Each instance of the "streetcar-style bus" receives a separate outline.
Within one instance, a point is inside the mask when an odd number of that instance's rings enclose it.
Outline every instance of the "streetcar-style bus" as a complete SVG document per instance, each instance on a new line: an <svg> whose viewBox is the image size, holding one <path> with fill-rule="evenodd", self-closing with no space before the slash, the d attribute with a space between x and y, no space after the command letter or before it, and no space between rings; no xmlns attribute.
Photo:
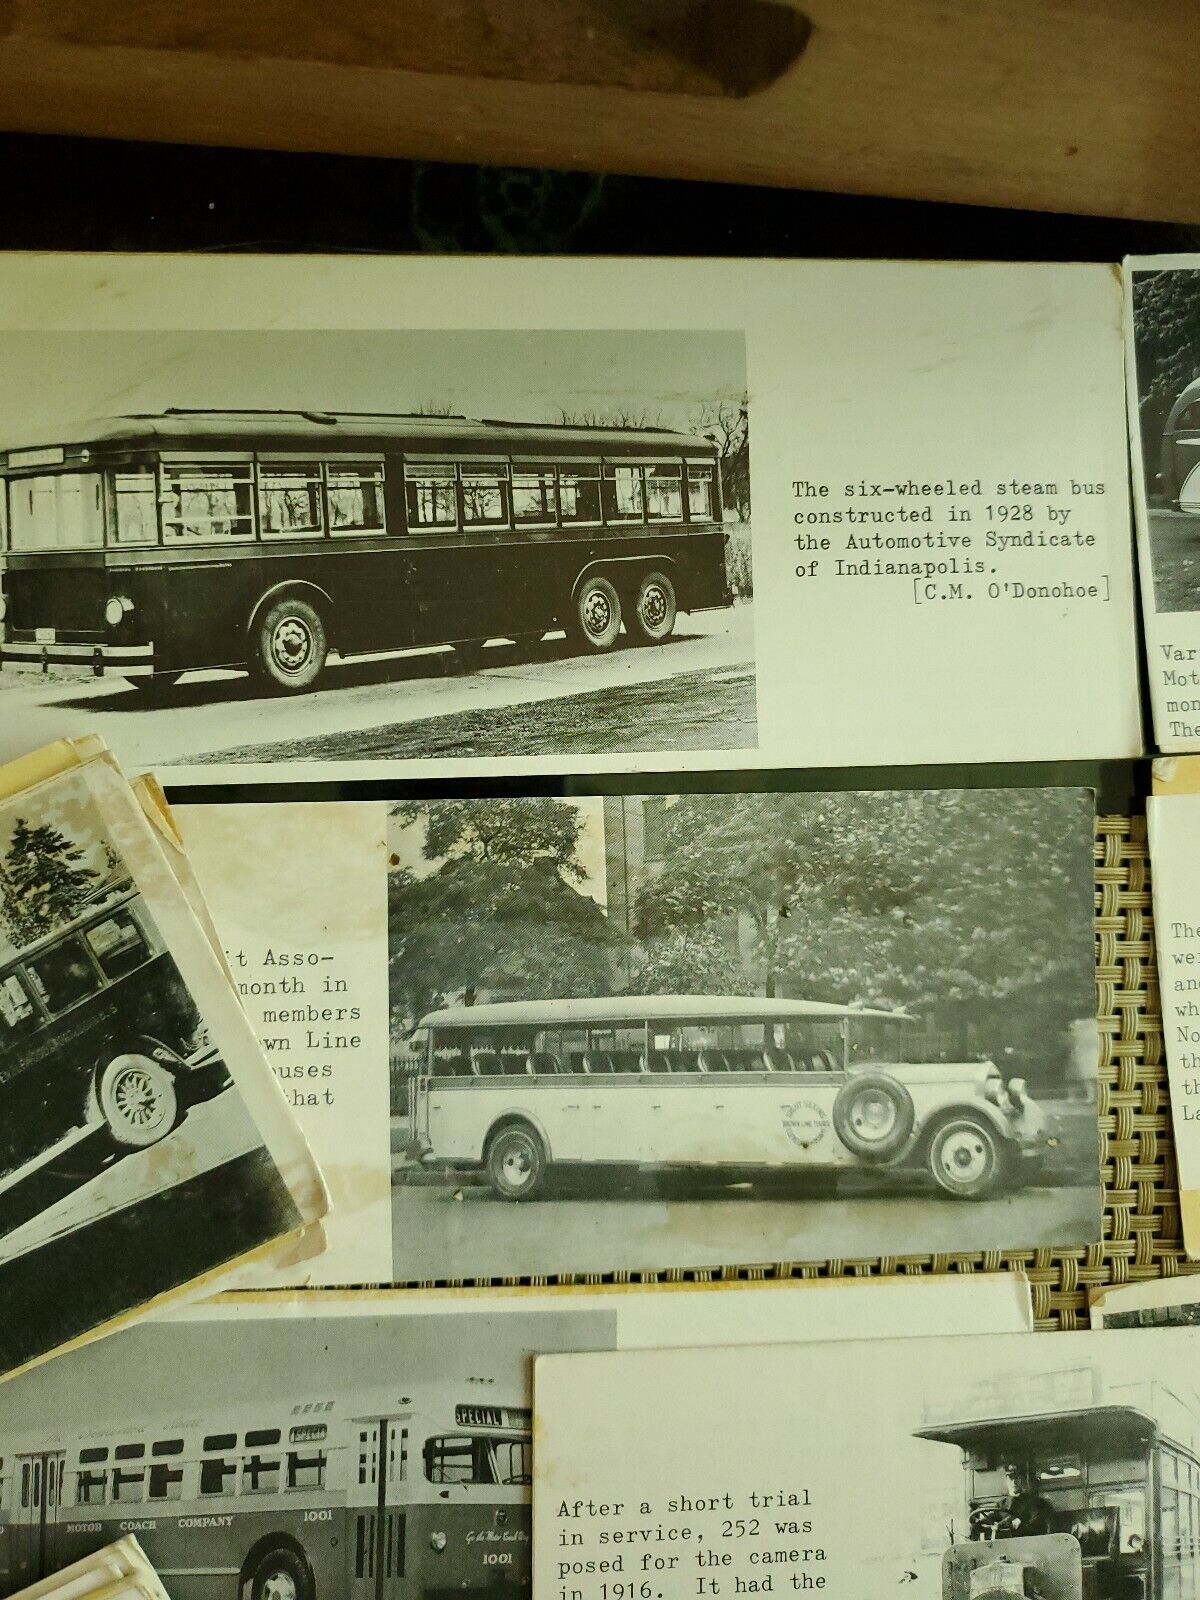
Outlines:
<svg viewBox="0 0 1200 1600"><path fill-rule="evenodd" d="M426 1166L481 1167L496 1195L509 1200L533 1199L556 1167L629 1164L657 1167L830 1171L920 1168L949 1197L981 1200L1040 1166L1046 1152L1045 1117L1018 1077L1005 1082L993 1062L929 1063L907 1061L896 1035L914 1020L906 1014L801 1000L719 996L630 996L487 1004L439 1009L422 1018L412 1036L422 1064L409 1084L410 1152Z"/></svg>
<svg viewBox="0 0 1200 1600"><path fill-rule="evenodd" d="M607 652L623 632L633 644L658 644L672 634L677 614L729 606L718 453L713 443L671 430L542 425L442 417L334 413L172 410L104 419L36 448L0 452L0 545L4 559L0 661L86 665L94 674L170 683L190 669L247 668L273 691L304 691L316 684L329 658L452 644L465 666L477 665L489 638L522 639L565 628L583 652Z"/></svg>
<svg viewBox="0 0 1200 1600"><path fill-rule="evenodd" d="M1137 1403L1095 1403L1014 1415L1014 1394L996 1385L998 1414L922 1428L916 1436L956 1445L963 1453L967 1502L966 1536L952 1544L943 1557L943 1600L1039 1595L1054 1600L1194 1600L1200 1581L1200 1463L1197 1421L1192 1406L1155 1380L1137 1384Z"/></svg>
<svg viewBox="0 0 1200 1600"><path fill-rule="evenodd" d="M0 1191L20 1182L68 1141L103 1128L119 1148L144 1148L167 1136L190 1105L217 1093L230 1082L219 1052L209 1039L190 994L137 890L127 881L110 886L70 921L0 962Z"/></svg>
<svg viewBox="0 0 1200 1600"><path fill-rule="evenodd" d="M0 1594L9 1595L125 1534L135 1534L174 1600L433 1600L438 1596L529 1592L530 1578L531 1413L527 1407L496 1402L475 1378L453 1389L431 1390L418 1400L396 1392L313 1398L251 1417L223 1413L218 1395L206 1415L0 1444Z"/></svg>

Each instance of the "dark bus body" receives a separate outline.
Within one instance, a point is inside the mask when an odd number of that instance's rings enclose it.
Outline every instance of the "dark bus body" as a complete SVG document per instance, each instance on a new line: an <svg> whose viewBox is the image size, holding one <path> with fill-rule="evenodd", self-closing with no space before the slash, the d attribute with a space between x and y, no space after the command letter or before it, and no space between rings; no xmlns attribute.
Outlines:
<svg viewBox="0 0 1200 1600"><path fill-rule="evenodd" d="M1200 1571L1200 1462L1191 1443L1174 1437L1154 1414L1131 1404L1102 1405L1032 1416L946 1424L919 1430L916 1436L956 1444L964 1453L970 1537L949 1547L943 1561L943 1600L1000 1600L1009 1595L1041 1596L1045 1600L1193 1600ZM1017 1506L1005 1492L1006 1463L1024 1473L1028 1488L1024 1506Z"/></svg>
<svg viewBox="0 0 1200 1600"><path fill-rule="evenodd" d="M87 665L95 674L173 678L192 668L249 668L274 689L304 691L320 676L330 649L347 656L453 643L471 665L487 639L533 637L564 627L585 651L612 649L622 628L634 643L658 643L670 634L677 612L729 606L717 449L706 441L670 431L513 424L457 418L215 411L119 417L91 425L64 444L0 454L5 491L2 660Z"/></svg>
<svg viewBox="0 0 1200 1600"><path fill-rule="evenodd" d="M135 891L128 887L0 964L0 1185L11 1182L73 1132L106 1126L116 1145L142 1149L168 1134L189 1104L216 1093L229 1081L222 1060L207 1040L190 994Z"/></svg>

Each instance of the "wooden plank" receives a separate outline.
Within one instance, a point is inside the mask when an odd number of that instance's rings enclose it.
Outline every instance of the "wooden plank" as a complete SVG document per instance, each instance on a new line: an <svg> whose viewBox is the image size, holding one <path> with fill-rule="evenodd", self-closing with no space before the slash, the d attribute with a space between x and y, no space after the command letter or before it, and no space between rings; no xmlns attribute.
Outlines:
<svg viewBox="0 0 1200 1600"><path fill-rule="evenodd" d="M807 187L838 191L1183 221L1200 216L1200 113L1192 81L1196 13L1189 0L845 0L416 0L254 0L172 0L0 0L0 125L16 130L566 168Z"/></svg>

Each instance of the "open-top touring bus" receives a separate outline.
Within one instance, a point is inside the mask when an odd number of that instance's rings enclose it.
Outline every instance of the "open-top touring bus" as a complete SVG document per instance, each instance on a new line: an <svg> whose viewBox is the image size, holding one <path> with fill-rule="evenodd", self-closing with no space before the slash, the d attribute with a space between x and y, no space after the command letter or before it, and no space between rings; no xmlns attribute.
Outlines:
<svg viewBox="0 0 1200 1600"><path fill-rule="evenodd" d="M143 1149L168 1135L189 1105L220 1092L230 1081L218 1050L208 1039L191 996L137 890L127 882L111 885L69 922L0 962L0 1191L12 1187L72 1139L103 1128L118 1147Z"/></svg>
<svg viewBox="0 0 1200 1600"><path fill-rule="evenodd" d="M1137 1393L1106 1404L1102 1396L1065 1408L1016 1414L1015 1398L1023 1388L1020 1374L1012 1385L995 1384L997 1414L921 1428L918 1437L954 1444L963 1452L967 1498L967 1536L948 1548L943 1559L943 1600L1010 1600L1014 1596L1040 1596L1044 1600L1194 1600L1200 1580L1200 1468L1196 1417L1191 1406L1154 1379L1135 1385Z"/></svg>
<svg viewBox="0 0 1200 1600"><path fill-rule="evenodd" d="M431 1600L529 1592L530 1578L531 1414L527 1407L497 1403L476 1379L414 1399L398 1392L312 1399L251 1418L222 1414L218 1396L204 1419L186 1418L0 1444L0 1594L9 1595L129 1532L136 1535L174 1600Z"/></svg>
<svg viewBox="0 0 1200 1600"><path fill-rule="evenodd" d="M906 1014L806 1001L722 996L628 996L459 1006L431 1012L414 1029L413 1048L423 1051L422 1067L410 1080L411 1153L427 1166L481 1167L498 1197L522 1201L540 1193L555 1166L595 1164L816 1171L922 1169L945 1195L981 1200L1039 1165L1046 1149L1045 1118L1017 1077L1006 1084L992 1062L912 1063L896 1047L896 1031L912 1021Z"/></svg>
<svg viewBox="0 0 1200 1600"><path fill-rule="evenodd" d="M43 446L0 453L0 550L5 550L0 661L83 665L96 673L169 683L190 669L247 668L275 691L305 691L318 680L332 650L343 656L452 644L465 665L477 664L488 639L534 637L565 628L583 651L607 651L624 631L632 643L660 644L673 630L677 613L729 606L718 453L708 441L668 430L538 425L439 417L307 412L172 411L105 419Z"/></svg>

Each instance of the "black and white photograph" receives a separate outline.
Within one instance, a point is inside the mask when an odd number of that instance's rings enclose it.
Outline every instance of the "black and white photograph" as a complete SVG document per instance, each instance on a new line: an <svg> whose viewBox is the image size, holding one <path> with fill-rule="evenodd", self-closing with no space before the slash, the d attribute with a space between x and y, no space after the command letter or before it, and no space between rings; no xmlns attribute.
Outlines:
<svg viewBox="0 0 1200 1600"><path fill-rule="evenodd" d="M1140 490L1144 496L1155 610L1161 613L1200 612L1200 267L1180 265L1171 269L1134 271L1131 276L1133 319L1132 330L1137 406L1135 424L1142 466Z"/></svg>
<svg viewBox="0 0 1200 1600"><path fill-rule="evenodd" d="M874 1600L908 1592L922 1600L1191 1600L1200 1577L1196 1531L1200 1508L1200 1401L1191 1330L827 1343L801 1348L707 1349L551 1356L537 1361L534 1600L552 1595L557 1571L573 1600L600 1600L587 1563L602 1552L597 1530L649 1529L646 1544L681 1556L649 1569L663 1600L683 1600L719 1566L717 1594L789 1594L807 1588ZM616 1507L613 1513L574 1513L575 1505Z"/></svg>
<svg viewBox="0 0 1200 1600"><path fill-rule="evenodd" d="M391 807L389 899L395 1282L1080 1243L1100 1237L1092 791L1017 789L514 797L403 801Z"/></svg>
<svg viewBox="0 0 1200 1600"><path fill-rule="evenodd" d="M725 1286L717 1296L701 1287L435 1295L417 1293L241 1297L194 1308L76 1352L0 1386L0 1595L5 1596L133 1531L175 1600L408 1600L417 1595L529 1594L532 1360L535 1353L674 1345L697 1338L765 1342L853 1332L855 1336L916 1334L934 1314L940 1325L966 1332L1013 1332L1023 1325L1013 1278L977 1274L963 1281Z"/></svg>
<svg viewBox="0 0 1200 1600"><path fill-rule="evenodd" d="M161 923L84 772L76 768L0 804L0 1371L7 1370L297 1228L304 1218L234 1076L246 1066L228 1058L214 1034L216 1008L184 978Z"/></svg>
<svg viewBox="0 0 1200 1600"><path fill-rule="evenodd" d="M200 782L435 759L753 750L757 747L748 393L741 332L643 331L5 334L0 389L0 576L3 586L0 692L5 737L23 749L92 728L127 764L193 771Z"/></svg>

